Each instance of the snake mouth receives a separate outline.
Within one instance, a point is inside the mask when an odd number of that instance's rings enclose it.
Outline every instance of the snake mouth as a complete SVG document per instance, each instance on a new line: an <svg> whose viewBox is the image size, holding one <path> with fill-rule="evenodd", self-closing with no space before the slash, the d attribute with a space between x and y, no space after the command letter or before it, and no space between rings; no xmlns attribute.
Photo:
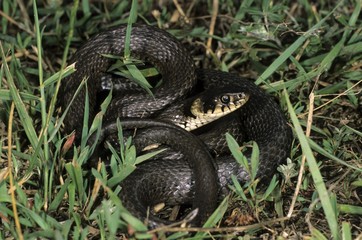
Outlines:
<svg viewBox="0 0 362 240"><path fill-rule="evenodd" d="M239 109L247 102L249 98L249 94L242 92L226 92L218 94L209 94L205 96L197 98L191 103L190 111L193 116L188 116L184 123L180 125L183 128L188 131L194 130L214 121L223 117Z"/></svg>

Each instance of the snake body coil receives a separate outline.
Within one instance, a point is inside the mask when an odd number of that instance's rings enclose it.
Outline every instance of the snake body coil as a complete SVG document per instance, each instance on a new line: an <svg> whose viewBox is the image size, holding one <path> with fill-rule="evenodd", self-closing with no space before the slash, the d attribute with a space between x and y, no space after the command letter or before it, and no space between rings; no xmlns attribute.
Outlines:
<svg viewBox="0 0 362 240"><path fill-rule="evenodd" d="M125 93L118 99L114 99L109 107L108 113L106 117L107 121L115 120L118 117L149 117L183 97L191 91L196 82L195 70L193 60L189 54L179 41L168 33L158 28L145 25L133 25L130 41L130 50L132 58L151 63L156 67L164 79L163 84L153 91L154 96L143 93L141 99L139 94L133 94ZM82 80L87 79L90 109L90 119L96 115L97 92L101 89L102 77L107 75L107 70L116 61L111 57L104 55L109 55L116 56L120 58L124 57L126 26L121 26L94 36L81 47L72 58L71 62L75 64L76 72L72 74L69 78L65 79L60 90L60 104L64 110L69 104ZM82 121L84 113L85 89L83 86L70 107L68 113L68 117L64 119L65 131L69 133L75 129L78 137L82 129Z"/></svg>
<svg viewBox="0 0 362 240"><path fill-rule="evenodd" d="M251 81L229 73L210 70L195 70L192 59L182 45L171 35L157 28L143 25L136 25L132 27L131 42L131 56L154 65L162 75L163 83L155 89L153 98L141 90L126 92L111 102L105 118L106 123L102 133L104 137L116 131L114 122L118 116L126 128L141 128L135 139L136 146L141 147L153 142L166 144L181 152L182 159L157 158L139 165L135 171L122 182L121 200L135 216L145 218L148 206L162 202L167 202L172 204L189 203L200 210L200 221L204 221L216 206L217 197L227 193L229 184L231 184L231 175L235 175L240 182L250 179L247 173L230 155L226 153L225 132L241 132L239 140L254 141L258 144L260 150L258 176L264 178L268 178L273 175L277 166L286 160L289 154L292 140L291 130L279 107L273 100ZM96 95L102 84L101 80L113 62L111 58L106 58L103 54L123 56L126 27L122 26L99 34L88 41L73 57L77 71L65 80L61 88L62 109L67 106L83 78L88 77L88 89L90 97L91 117L96 113ZM212 131L202 131L192 134L166 122L173 122L182 114L182 108L175 108L178 102L185 103L195 90L196 82L202 86L200 92L227 87L249 95L244 105L223 119L212 124ZM83 122L85 90L76 97L64 122L67 134L73 130L80 134ZM199 139L213 146L217 156L216 164L205 146ZM151 217L152 224L156 225L159 219ZM133 117L149 118L141 120ZM149 119L159 118L163 121Z"/></svg>

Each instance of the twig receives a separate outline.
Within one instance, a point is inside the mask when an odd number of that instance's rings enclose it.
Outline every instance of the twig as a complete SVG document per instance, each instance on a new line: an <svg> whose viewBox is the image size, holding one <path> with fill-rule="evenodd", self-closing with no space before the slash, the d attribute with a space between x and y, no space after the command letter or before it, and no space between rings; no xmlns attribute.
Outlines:
<svg viewBox="0 0 362 240"><path fill-rule="evenodd" d="M9 22L17 27L22 30L26 32L33 37L34 35L34 33L29 30L30 29L25 28L21 25L19 24L12 18L2 11L0 9L0 15L9 21Z"/></svg>
<svg viewBox="0 0 362 240"><path fill-rule="evenodd" d="M29 51L25 50L23 51L14 53L14 56L9 56L5 58L5 62L10 62L14 57L17 58L24 57L22 56L28 57L30 55ZM0 61L0 65L4 62ZM33 58L35 57L36 59L36 56L33 56Z"/></svg>
<svg viewBox="0 0 362 240"><path fill-rule="evenodd" d="M280 217L282 218L278 218L271 220L259 223L246 226L230 227L207 228L197 227L190 227L186 228L180 227L174 227L170 228L166 227L158 228L148 231L147 233L153 233L157 232L161 230L167 232L241 232L249 230L255 229L279 222L289 220L289 218L287 217Z"/></svg>
<svg viewBox="0 0 362 240"><path fill-rule="evenodd" d="M30 31L31 27L30 24L31 26L31 21L29 16L27 8L26 8L24 3L23 0L17 0L17 2L18 4L23 17L26 28L26 30ZM31 35L34 36L36 35Z"/></svg>

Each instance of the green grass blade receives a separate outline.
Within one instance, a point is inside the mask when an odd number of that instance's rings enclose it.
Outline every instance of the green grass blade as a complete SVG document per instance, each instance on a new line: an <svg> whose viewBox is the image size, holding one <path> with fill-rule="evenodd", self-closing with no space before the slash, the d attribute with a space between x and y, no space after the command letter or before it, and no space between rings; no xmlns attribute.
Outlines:
<svg viewBox="0 0 362 240"><path fill-rule="evenodd" d="M39 101L40 99L39 97L28 93L20 92L19 91L20 98L24 100L25 101ZM4 89L0 89L0 100L7 101L13 100L12 99L10 90Z"/></svg>
<svg viewBox="0 0 362 240"><path fill-rule="evenodd" d="M278 185L279 181L277 181L276 175L274 175L270 182L270 185L269 183L268 187L263 194L262 200L266 200Z"/></svg>
<svg viewBox="0 0 362 240"><path fill-rule="evenodd" d="M75 65L73 64L72 64L68 66L62 71L59 71L54 74L45 80L43 84L45 88L55 83L60 79L58 78L64 78L68 76L76 71L75 69Z"/></svg>
<svg viewBox="0 0 362 240"><path fill-rule="evenodd" d="M55 107L60 86L63 75L66 76L75 70L74 68L74 64L71 65L66 68L65 69L68 54L71 41L73 37L75 21L76 19L76 15L79 3L79 0L74 0L72 9L71 10L70 21L69 26L69 30L65 47L63 52L61 68L58 75L58 80L49 108L49 110L47 118L47 123L48 125L53 115ZM59 123L49 135L49 141L52 141L51 140L59 130L60 127L69 108L69 105L61 118ZM82 85L82 81L71 101L72 103L79 90ZM44 84L44 85L49 83L49 84L54 80L52 79L47 79Z"/></svg>
<svg viewBox="0 0 362 240"><path fill-rule="evenodd" d="M129 15L127 26L125 40L124 57L123 62L137 84L138 84L143 88L152 96L153 94L150 89L150 85L139 69L134 65L131 58L130 45L132 28L132 24L136 22L137 18L137 14L138 4L137 0L132 0L132 4L130 12L130 17Z"/></svg>
<svg viewBox="0 0 362 240"><path fill-rule="evenodd" d="M101 104L101 108L100 112L98 112L94 118L91 126L89 131L88 133L89 110L88 91L86 91L85 108L84 122L84 126L82 132L82 147L85 147L87 143L89 138L96 132L96 138L90 152L92 154L97 145L98 140L100 135L102 126L103 118L110 103L111 103L112 97L112 92L111 90L105 99Z"/></svg>
<svg viewBox="0 0 362 240"><path fill-rule="evenodd" d="M132 77L132 80L136 82L139 85L146 90L148 94L153 95L153 94L150 89L151 87L147 80L139 69L130 61L125 59L124 62L125 63L128 70Z"/></svg>
<svg viewBox="0 0 362 240"><path fill-rule="evenodd" d="M69 184L67 189L68 199L69 206L68 211L69 213L73 213L74 206L76 205L75 201L76 197L76 183L73 181L72 180ZM72 176L69 177L72 179Z"/></svg>
<svg viewBox="0 0 362 240"><path fill-rule="evenodd" d="M120 212L120 216L129 224L132 226L135 231L141 232L145 232L148 230L146 226L139 220L130 214L127 209L125 209L120 200L117 194L109 188L106 188L111 201L112 201ZM104 185L106 185L105 181L95 169L92 169L92 173L96 179L97 179Z"/></svg>
<svg viewBox="0 0 362 240"><path fill-rule="evenodd" d="M86 147L87 141L88 132L89 124L89 95L88 86L86 82L85 89L85 93L84 106L83 125L82 131L81 134L81 149L83 149ZM101 128L98 125L96 129ZM100 120L99 125L101 125L101 121ZM97 122L99 121L95 121L93 122ZM91 134L92 133L88 134L91 135ZM75 133L78 134L80 133Z"/></svg>
<svg viewBox="0 0 362 240"><path fill-rule="evenodd" d="M73 183L74 183L77 191L78 193L80 206L82 203L83 197L85 193L84 189L82 173L82 169L80 165L76 164L68 163L65 166L65 170L66 168L67 172L71 178Z"/></svg>
<svg viewBox="0 0 362 240"><path fill-rule="evenodd" d="M50 227L47 221L41 216L34 211L33 211L30 209L21 205L18 205L21 210L26 214L28 218L36 222L37 224L41 229L46 230L50 229Z"/></svg>
<svg viewBox="0 0 362 240"><path fill-rule="evenodd" d="M362 215L362 207L360 206L356 206L345 204L338 204L337 206L338 210L342 213L349 214Z"/></svg>
<svg viewBox="0 0 362 240"><path fill-rule="evenodd" d="M235 159L241 166L245 168L248 173L250 173L250 167L247 159L240 150L240 148L238 144L234 138L228 133L226 133L226 138L228 146L232 154Z"/></svg>
<svg viewBox="0 0 362 240"><path fill-rule="evenodd" d="M147 160L152 158L158 154L163 152L167 149L161 149L159 150L158 150L148 153L138 156L136 158L135 164L138 164L143 162Z"/></svg>
<svg viewBox="0 0 362 240"><path fill-rule="evenodd" d="M42 145L44 153L44 169L43 174L44 174L43 178L45 190L44 191L44 200L45 208L47 208L49 195L50 191L49 190L50 186L49 185L49 164L48 164L50 152L48 140L49 133L47 130L48 126L47 121L47 109L46 100L45 87L43 83L43 61L42 54L43 56L42 41L42 32L40 31L40 27L38 15L38 11L37 7L36 0L33 0L33 5L34 17L35 25L36 39L38 54L38 69L39 87L40 93L41 119L41 123L42 129L40 133L42 141L43 145Z"/></svg>
<svg viewBox="0 0 362 240"><path fill-rule="evenodd" d="M86 80L82 80L76 91L71 100L69 104L63 112L63 113L59 119L58 118L58 123L55 127L54 129L50 134L49 141L51 141L55 136L59 130L68 112L70 107L78 94L85 84Z"/></svg>
<svg viewBox="0 0 362 240"><path fill-rule="evenodd" d="M68 190L69 182L70 184L70 179L68 178L61 187L59 191L55 197L50 204L49 209L49 211L54 211L58 208L62 201L67 190Z"/></svg>
<svg viewBox="0 0 362 240"><path fill-rule="evenodd" d="M132 28L132 24L136 22L137 18L137 12L138 4L137 0L132 0L132 3L130 13L130 17L129 15L127 26L125 40L124 59L130 59L130 41Z"/></svg>
<svg viewBox="0 0 362 240"><path fill-rule="evenodd" d="M251 168L251 179L254 180L256 178L259 165L259 152L260 154L259 148L256 142L253 142L253 145L252 152L250 160Z"/></svg>
<svg viewBox="0 0 362 240"><path fill-rule="evenodd" d="M9 85L9 89L17 111L19 115L20 121L21 121L24 128L24 130L33 148L36 148L39 144L37 135L34 126L33 122L27 111L26 107L23 101L22 100L18 90L14 82L13 78L11 74L8 66L6 63L5 59L5 55L3 49L2 43L0 41L1 55L3 63L3 68ZM44 156L42 150L40 150L40 156Z"/></svg>
<svg viewBox="0 0 362 240"><path fill-rule="evenodd" d="M232 174L231 179L233 183L233 186L232 184L231 189L233 189L238 195L239 196L246 202L248 202L248 199L245 194L243 189L235 175L233 175Z"/></svg>
<svg viewBox="0 0 362 240"><path fill-rule="evenodd" d="M326 157L330 158L330 159L348 167L358 171L361 172L362 172L362 169L355 166L351 165L340 159L335 156L327 151L323 148L321 147L315 142L311 139L307 139L308 143L312 149L325 156Z"/></svg>
<svg viewBox="0 0 362 240"><path fill-rule="evenodd" d="M318 69L319 74L321 74L329 69L332 64L334 59L339 56L339 54L344 46L344 43L346 39L346 34L344 34L341 40L337 43L322 61L319 66Z"/></svg>
<svg viewBox="0 0 362 240"><path fill-rule="evenodd" d="M314 227L311 231L312 235L312 239L321 240L328 240L328 238L324 235L319 230L315 228Z"/></svg>
<svg viewBox="0 0 362 240"><path fill-rule="evenodd" d="M342 239L345 240L352 240L351 226L349 222L342 222Z"/></svg>
<svg viewBox="0 0 362 240"><path fill-rule="evenodd" d="M355 3L354 10L350 18L348 23L350 27L352 27L356 26L356 23L360 14L362 5L362 1L360 0L359 0L355 1Z"/></svg>
<svg viewBox="0 0 362 240"><path fill-rule="evenodd" d="M208 219L204 225L202 226L205 228L209 228L213 227L220 221L221 221L228 207L229 197L225 197L218 207ZM200 239L208 236L209 233L205 232L200 232L195 234L194 239Z"/></svg>
<svg viewBox="0 0 362 240"><path fill-rule="evenodd" d="M362 137L362 132L355 129L347 125L346 124L346 128L347 128L356 134L360 137Z"/></svg>

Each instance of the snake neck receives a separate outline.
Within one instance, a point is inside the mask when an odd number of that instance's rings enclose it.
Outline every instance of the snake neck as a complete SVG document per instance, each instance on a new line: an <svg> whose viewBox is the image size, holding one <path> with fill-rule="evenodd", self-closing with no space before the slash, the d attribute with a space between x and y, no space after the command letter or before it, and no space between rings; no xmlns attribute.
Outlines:
<svg viewBox="0 0 362 240"><path fill-rule="evenodd" d="M270 96L254 94L254 97L249 99L249 101L242 110L242 116L243 124L245 127L246 139L254 141L258 144L260 154L259 155L259 159L265 163L267 163L259 166L259 172L268 173L268 172L273 173L277 166L285 162L290 153L290 151L292 140L292 132L283 114L277 105ZM271 177L270 175L265 177Z"/></svg>

